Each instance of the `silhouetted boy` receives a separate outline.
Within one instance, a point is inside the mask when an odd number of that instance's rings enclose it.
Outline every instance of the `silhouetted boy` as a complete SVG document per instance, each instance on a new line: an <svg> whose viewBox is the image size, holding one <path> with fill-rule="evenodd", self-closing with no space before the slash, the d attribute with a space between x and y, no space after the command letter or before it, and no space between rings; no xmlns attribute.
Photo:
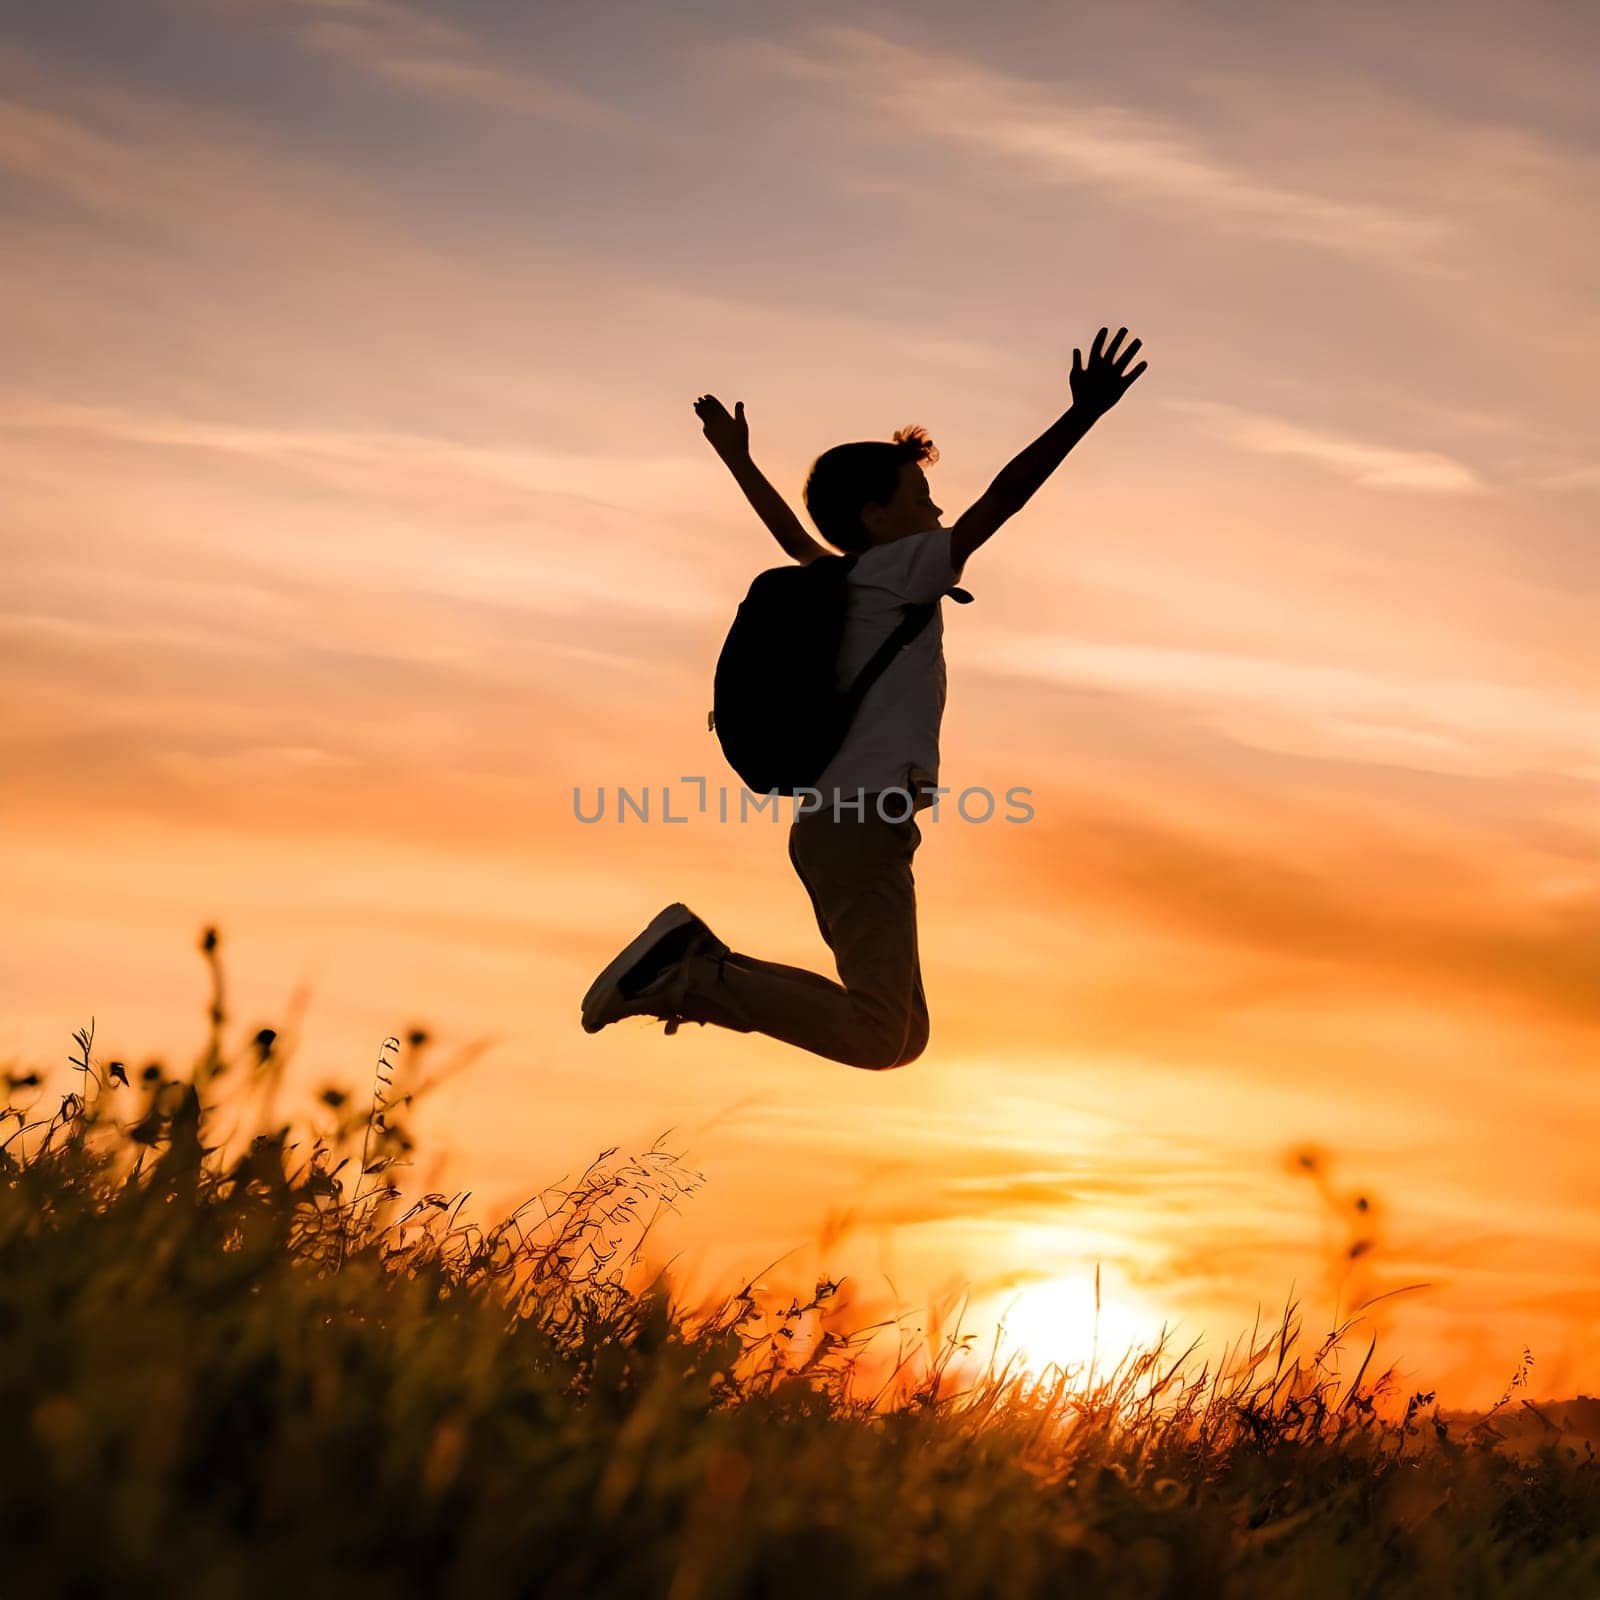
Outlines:
<svg viewBox="0 0 1600 1600"><path fill-rule="evenodd" d="M582 1023L590 1033L628 1015L656 1016L673 1032L682 1020L762 1033L851 1066L883 1070L913 1061L925 1048L929 1029L918 955L912 859L922 839L914 814L934 802L946 681L939 600L954 589L971 554L1024 506L1075 445L1147 367L1128 367L1141 342L1099 330L1087 361L1074 349L1070 409L1010 463L952 528L943 527L922 466L938 456L922 429L904 429L890 442L847 443L816 459L804 490L807 511L824 539L857 557L850 573L838 681L847 684L895 629L909 606L933 603L932 620L902 648L867 692L843 742L815 785L823 800L799 810L789 830L789 857L812 902L821 934L834 956L839 980L734 952L681 902L667 907L605 967L583 998ZM831 552L813 539L751 459L742 401L733 416L709 394L694 404L709 439L782 549L802 564Z"/></svg>

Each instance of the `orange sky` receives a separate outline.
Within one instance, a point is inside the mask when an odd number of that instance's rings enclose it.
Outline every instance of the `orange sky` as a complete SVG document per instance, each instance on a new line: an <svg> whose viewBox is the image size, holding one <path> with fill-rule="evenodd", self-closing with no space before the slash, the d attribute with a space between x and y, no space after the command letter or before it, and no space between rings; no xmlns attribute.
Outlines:
<svg viewBox="0 0 1600 1600"><path fill-rule="evenodd" d="M1381 1348L1455 1399L1494 1399L1529 1344L1537 1393L1600 1385L1600 1206L1590 1149L1600 1091L1600 662L1594 640L1600 150L1595 22L1566 8L1242 17L1235 7L865 8L407 6L371 0L38 8L0 46L0 542L7 580L0 606L0 1056L54 1062L92 1012L106 1057L186 1053L201 1037L200 927L221 924L240 1029L278 1020L298 982L314 986L300 1049L303 1083L363 1079L383 1035L425 1020L445 1050L494 1041L422 1118L453 1180L498 1203L668 1127L709 1181L668 1234L700 1281L789 1258L802 1271L829 1211L856 1219L826 1259L869 1299L970 1283L986 1311L1039 1280L1105 1278L1129 1316L1229 1338L1295 1286L1327 1303L1344 1224L1286 1155L1309 1142L1328 1152L1334 1191L1372 1197L1377 1238L1343 1300L1425 1279L1430 1290L1386 1304ZM945 782L1032 789L1033 822L927 825L917 868L933 1044L903 1073L857 1074L758 1038L625 1027L585 1038L576 1005L593 971L663 902L684 897L737 949L816 966L823 947L772 824L578 824L572 787L732 782L704 725L715 650L749 576L778 558L702 440L689 401L707 389L748 404L757 459L791 498L821 448L920 421L942 448L932 491L953 516L1064 407L1070 350L1106 321L1142 335L1151 372L965 575L978 601L949 615Z"/></svg>

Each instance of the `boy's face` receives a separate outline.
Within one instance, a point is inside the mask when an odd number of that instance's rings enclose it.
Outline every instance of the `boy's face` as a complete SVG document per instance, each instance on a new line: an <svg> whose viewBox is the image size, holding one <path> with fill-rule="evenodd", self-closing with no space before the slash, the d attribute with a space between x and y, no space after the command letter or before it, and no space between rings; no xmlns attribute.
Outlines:
<svg viewBox="0 0 1600 1600"><path fill-rule="evenodd" d="M867 505L862 512L862 521L874 544L886 543L898 538L939 528L942 510L933 502L924 469L917 462L907 462L902 466L895 496L885 505Z"/></svg>

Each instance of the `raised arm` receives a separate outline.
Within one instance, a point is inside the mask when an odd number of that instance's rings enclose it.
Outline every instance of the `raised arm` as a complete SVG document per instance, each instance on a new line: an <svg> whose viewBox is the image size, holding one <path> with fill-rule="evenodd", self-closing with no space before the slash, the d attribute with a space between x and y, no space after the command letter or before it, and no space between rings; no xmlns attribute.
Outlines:
<svg viewBox="0 0 1600 1600"><path fill-rule="evenodd" d="M760 518L786 553L802 564L831 552L809 534L777 490L756 466L750 456L748 428L742 401L736 403L735 414L731 417L720 400L710 394L699 397L693 404L708 439Z"/></svg>
<svg viewBox="0 0 1600 1600"><path fill-rule="evenodd" d="M953 524L950 562L959 573L968 556L1025 505L1099 418L1115 404L1148 365L1143 360L1130 371L1127 366L1142 342L1136 338L1118 354L1127 329L1120 329L1108 348L1103 346L1109 329L1102 328L1094 340L1086 367L1076 348L1070 382L1073 404L1057 421L1002 469L980 499Z"/></svg>

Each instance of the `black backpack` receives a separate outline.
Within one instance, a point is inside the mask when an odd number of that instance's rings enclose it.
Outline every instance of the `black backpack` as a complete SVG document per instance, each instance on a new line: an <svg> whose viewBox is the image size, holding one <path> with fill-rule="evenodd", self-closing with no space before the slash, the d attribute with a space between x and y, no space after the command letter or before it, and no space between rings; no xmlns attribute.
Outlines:
<svg viewBox="0 0 1600 1600"><path fill-rule="evenodd" d="M837 669L845 622L848 576L856 555L822 555L807 563L775 568L758 574L739 607L714 670L714 706L708 721L733 769L752 793L790 795L813 786L838 750L867 692L901 648L929 625L937 603L907 605L905 617L846 688L837 686Z"/></svg>

